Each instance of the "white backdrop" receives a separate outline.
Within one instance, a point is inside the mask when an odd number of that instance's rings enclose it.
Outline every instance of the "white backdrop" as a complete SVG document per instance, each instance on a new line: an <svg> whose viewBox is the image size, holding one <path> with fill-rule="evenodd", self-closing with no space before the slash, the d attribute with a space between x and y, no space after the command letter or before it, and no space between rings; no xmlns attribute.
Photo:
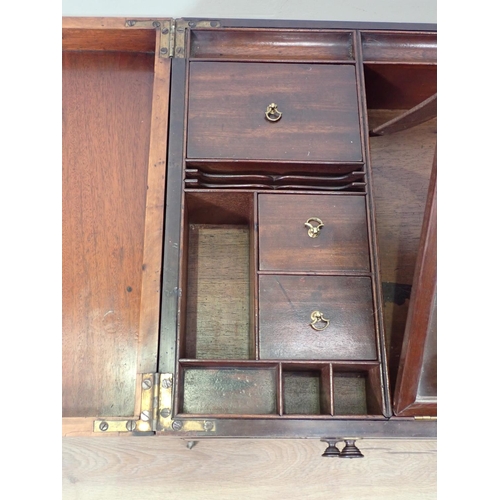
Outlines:
<svg viewBox="0 0 500 500"><path fill-rule="evenodd" d="M84 0L62 0L62 16L100 16L175 17L243 18L254 19L334 20L343 21L361 21L437 23L436 9L437 0L249 0L245 1L239 0Z"/></svg>

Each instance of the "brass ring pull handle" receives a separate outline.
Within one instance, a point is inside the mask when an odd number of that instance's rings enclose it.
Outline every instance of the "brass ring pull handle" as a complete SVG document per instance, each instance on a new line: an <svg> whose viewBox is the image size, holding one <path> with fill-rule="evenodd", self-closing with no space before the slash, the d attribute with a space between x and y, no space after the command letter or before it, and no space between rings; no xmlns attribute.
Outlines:
<svg viewBox="0 0 500 500"><path fill-rule="evenodd" d="M266 119L272 122L276 122L280 120L282 116L282 113L278 110L277 105L278 104L272 103L268 105L265 113Z"/></svg>
<svg viewBox="0 0 500 500"><path fill-rule="evenodd" d="M320 218L314 217L308 219L305 223L305 225L308 229L308 235L312 238L316 238L320 233L321 228L325 225L323 223ZM310 223L314 222L318 225L314 225Z"/></svg>
<svg viewBox="0 0 500 500"><path fill-rule="evenodd" d="M326 329L329 325L330 321L329 319L324 318L323 314L319 311L314 311L311 313L311 317L312 323L311 321L310 325L314 330L318 331L322 331ZM320 321L323 322L325 326L320 327L315 325Z"/></svg>

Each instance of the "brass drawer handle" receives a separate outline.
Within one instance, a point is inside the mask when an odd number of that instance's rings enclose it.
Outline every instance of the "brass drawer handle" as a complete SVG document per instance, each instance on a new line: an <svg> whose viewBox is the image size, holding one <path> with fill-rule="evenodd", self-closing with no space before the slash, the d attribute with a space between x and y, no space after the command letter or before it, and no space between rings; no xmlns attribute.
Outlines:
<svg viewBox="0 0 500 500"><path fill-rule="evenodd" d="M313 218L309 218L305 223L305 226L309 228L308 231L308 235L312 238L316 238L320 233L321 228L325 225L323 223L320 218L315 217L311 217ZM317 223L316 227L310 223L313 222Z"/></svg>
<svg viewBox="0 0 500 500"><path fill-rule="evenodd" d="M272 122L276 122L280 120L282 116L282 113L278 110L277 105L278 104L272 103L271 104L267 106L267 111L266 109L265 115L267 119L268 120Z"/></svg>
<svg viewBox="0 0 500 500"><path fill-rule="evenodd" d="M330 321L329 319L324 318L323 314L319 311L314 311L311 313L311 317L312 323L311 321L310 325L314 330L318 331L322 331L326 329L329 325ZM320 321L325 323L326 324L322 327L316 326L316 323Z"/></svg>

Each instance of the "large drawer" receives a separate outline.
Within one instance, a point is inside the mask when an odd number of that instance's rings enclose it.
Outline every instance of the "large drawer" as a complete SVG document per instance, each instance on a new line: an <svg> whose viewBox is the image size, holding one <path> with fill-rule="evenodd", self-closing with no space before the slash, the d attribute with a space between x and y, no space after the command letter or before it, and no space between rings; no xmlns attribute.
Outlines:
<svg viewBox="0 0 500 500"><path fill-rule="evenodd" d="M305 194L260 194L258 198L259 242L259 266L261 270L298 272L369 271L370 267L366 214L365 197L353 195ZM311 228L318 228L321 222L323 226L315 233Z"/></svg>
<svg viewBox="0 0 500 500"><path fill-rule="evenodd" d="M310 161L361 161L362 157L357 89L355 67L350 65L212 62L199 61L190 63L187 146L187 158L287 160ZM276 104L281 115L279 121L271 122L266 117L267 107L272 103ZM278 117L271 113L270 118Z"/></svg>
<svg viewBox="0 0 500 500"><path fill-rule="evenodd" d="M369 277L325 276L303 276L261 275L259 279L259 331L260 359L375 360L377 356L371 281ZM323 321L319 318L315 323L311 315L316 311L322 314Z"/></svg>

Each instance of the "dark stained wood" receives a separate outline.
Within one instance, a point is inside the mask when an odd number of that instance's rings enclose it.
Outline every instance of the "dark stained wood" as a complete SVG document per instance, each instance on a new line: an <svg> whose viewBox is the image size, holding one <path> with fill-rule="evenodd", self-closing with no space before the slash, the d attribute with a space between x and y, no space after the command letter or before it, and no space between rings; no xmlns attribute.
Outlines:
<svg viewBox="0 0 500 500"><path fill-rule="evenodd" d="M387 135L411 128L437 117L437 94L434 95L425 100L421 103L400 115L377 127L371 130L369 135L374 136Z"/></svg>
<svg viewBox="0 0 500 500"><path fill-rule="evenodd" d="M347 65L267 64L259 63L203 62L193 61L190 66L187 153L188 158L217 158L320 161L362 161L360 140L359 117L354 66ZM283 116L278 122L269 122L265 116L267 106L275 102Z"/></svg>
<svg viewBox="0 0 500 500"><path fill-rule="evenodd" d="M301 195L259 194L259 253L261 270L284 271L370 271L369 254L367 234L365 196ZM312 217L318 217L324 224L316 238L310 238L305 222Z"/></svg>
<svg viewBox="0 0 500 500"><path fill-rule="evenodd" d="M217 59L266 60L292 60L304 62L310 60L335 61L353 60L352 41L352 33L339 31L270 30L238 29L219 30L221 29L206 30L194 29L191 34L191 46L190 59L204 58Z"/></svg>
<svg viewBox="0 0 500 500"><path fill-rule="evenodd" d="M261 359L276 359L373 360L377 359L376 337L374 327L372 290L370 278L362 277L332 276L261 276L259 278L259 297L260 319L259 327ZM311 313L316 310L321 311L330 322L324 331L315 331L311 326ZM321 328L325 324L317 323Z"/></svg>
<svg viewBox="0 0 500 500"><path fill-rule="evenodd" d="M437 204L436 173L437 167L435 158L430 182L422 233L409 309L401 358L398 372L394 397L394 411L397 416L437 415L437 392L436 381L432 379L436 374L436 331L435 327L436 311L437 253ZM424 359L428 366L424 368ZM422 391L419 395L419 385Z"/></svg>
<svg viewBox="0 0 500 500"><path fill-rule="evenodd" d="M432 64L437 62L437 37L436 33L415 32L411 33L403 32L361 31L363 61L368 62L416 63L428 63Z"/></svg>
<svg viewBox="0 0 500 500"><path fill-rule="evenodd" d="M366 84L366 96L368 109L398 109L405 110L414 107L437 92L437 65L386 64L365 63L364 72Z"/></svg>
<svg viewBox="0 0 500 500"><path fill-rule="evenodd" d="M141 300L143 258L154 55L123 53L87 53L63 52L63 367L63 417L113 416L128 416L134 413Z"/></svg>
<svg viewBox="0 0 500 500"><path fill-rule="evenodd" d="M107 51L136 52L155 53L156 31L151 29L143 30L136 30L130 29L127 31L123 29L98 29L92 30L92 36L89 36L89 30L85 29L67 29L63 31L63 49L69 51Z"/></svg>

